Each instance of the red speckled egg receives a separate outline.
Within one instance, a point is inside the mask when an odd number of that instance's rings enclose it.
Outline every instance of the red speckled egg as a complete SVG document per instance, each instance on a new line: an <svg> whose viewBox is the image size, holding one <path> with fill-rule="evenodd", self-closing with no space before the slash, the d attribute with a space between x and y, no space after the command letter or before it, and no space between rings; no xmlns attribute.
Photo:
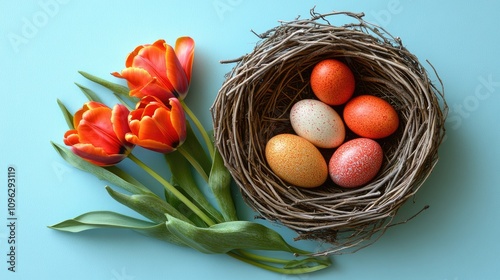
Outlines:
<svg viewBox="0 0 500 280"><path fill-rule="evenodd" d="M382 165L383 157L383 152L381 146L374 140L366 138L357 138L344 143L333 154L329 162L329 174L334 183L341 187L350 188L359 187L366 184L376 176Z"/></svg>
<svg viewBox="0 0 500 280"><path fill-rule="evenodd" d="M399 118L396 111L388 102L381 98L370 95L361 95L350 100L345 106L343 114L344 121L348 128L350 129L359 136L374 139L378 139L386 137L390 135L396 131L399 125Z"/></svg>
<svg viewBox="0 0 500 280"><path fill-rule="evenodd" d="M341 105L348 101L353 95L355 87L355 79L353 73L347 65L340 61L332 59L327 59L316 64L311 73L310 81L311 89L319 100L329 105Z"/></svg>

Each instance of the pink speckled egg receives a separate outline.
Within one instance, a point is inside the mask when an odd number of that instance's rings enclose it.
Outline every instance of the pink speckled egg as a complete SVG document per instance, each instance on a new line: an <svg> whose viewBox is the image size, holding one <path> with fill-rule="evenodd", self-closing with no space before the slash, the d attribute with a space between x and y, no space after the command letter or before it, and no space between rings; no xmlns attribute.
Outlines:
<svg viewBox="0 0 500 280"><path fill-rule="evenodd" d="M345 129L344 124L339 114L330 106L318 100L312 99L304 99L295 103L292 108L290 114L290 122L295 132L300 136L306 139L316 146L322 148L334 148L339 146L343 143L345 136Z"/></svg>
<svg viewBox="0 0 500 280"><path fill-rule="evenodd" d="M399 119L396 111L388 102L381 98L370 95L361 95L350 100L345 106L343 114L344 120L348 128L361 137L365 137L373 139L378 139L386 137L390 135L396 131L399 125Z"/></svg>
<svg viewBox="0 0 500 280"><path fill-rule="evenodd" d="M274 173L283 180L298 187L309 188L317 187L323 184L328 179L328 170L327 163L318 149L311 143L302 137L292 134L278 134L270 139L266 145L265 150L265 155L269 166Z"/></svg>
<svg viewBox="0 0 500 280"><path fill-rule="evenodd" d="M383 152L381 146L374 140L366 138L357 138L346 142L337 149L332 156L329 162L329 174L334 183L342 187L349 188L359 187L366 184L376 176L381 167L383 159Z"/></svg>

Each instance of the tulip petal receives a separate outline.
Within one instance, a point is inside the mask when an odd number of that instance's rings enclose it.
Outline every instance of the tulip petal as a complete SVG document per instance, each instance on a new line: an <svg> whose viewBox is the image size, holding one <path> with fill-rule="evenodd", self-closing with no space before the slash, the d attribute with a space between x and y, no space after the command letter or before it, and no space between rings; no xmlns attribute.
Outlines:
<svg viewBox="0 0 500 280"><path fill-rule="evenodd" d="M159 49L164 52L165 50L165 46L167 45L164 39L159 39L153 43L152 46L153 46Z"/></svg>
<svg viewBox="0 0 500 280"><path fill-rule="evenodd" d="M130 133L127 133L125 137L126 137L127 141L129 142L147 149L161 153L167 153L171 152L175 150L176 149L164 143L149 139L139 139L137 136Z"/></svg>
<svg viewBox="0 0 500 280"><path fill-rule="evenodd" d="M146 70L139 68L130 67L125 69L121 72L121 74L116 73L115 77L116 76L127 80L129 86L132 90L137 88L141 88L145 85L149 83L153 80L153 77Z"/></svg>
<svg viewBox="0 0 500 280"><path fill-rule="evenodd" d="M172 123L171 116L171 112L166 108L162 108L157 110L156 110L154 116L153 114L153 119L161 132L163 136L163 142L173 147L177 147L179 144L179 135L176 130Z"/></svg>
<svg viewBox="0 0 500 280"><path fill-rule="evenodd" d="M111 120L113 128L114 131L116 136L122 143L122 144L126 144L125 135L126 133L130 132L130 129L128 123L128 117L129 111L125 106L121 104L116 104L118 105L115 105L112 111Z"/></svg>
<svg viewBox="0 0 500 280"><path fill-rule="evenodd" d="M64 138L63 140L66 145L71 146L80 143L79 137L78 135L78 131L74 129L70 130L69 130L64 134Z"/></svg>
<svg viewBox="0 0 500 280"><path fill-rule="evenodd" d="M92 109L102 107L108 107L103 104L98 102L93 101L89 101L82 106L82 108L77 111L74 116L73 119L74 124L72 125L76 128L79 124L82 119L84 113Z"/></svg>
<svg viewBox="0 0 500 280"><path fill-rule="evenodd" d="M159 48L155 46L149 46L142 48L139 52L134 58L132 63L132 67L141 68L149 72L151 76L156 77L162 80L165 78L166 69L165 56L165 50Z"/></svg>
<svg viewBox="0 0 500 280"><path fill-rule="evenodd" d="M174 108L173 111L159 99L153 96L146 96L137 104L136 109L129 114L129 121L130 133L125 134L125 139L131 143L152 150L159 152L166 153L173 151L185 140L185 132L180 136L179 131L185 130L185 117L179 100L175 98L170 99L169 105ZM172 113L176 114L173 117Z"/></svg>
<svg viewBox="0 0 500 280"><path fill-rule="evenodd" d="M123 77L120 73L116 72L112 72L111 75L113 75L113 76L118 78L125 79L125 77Z"/></svg>
<svg viewBox="0 0 500 280"><path fill-rule="evenodd" d="M140 120L136 119L134 119L129 121L130 132L125 135L126 136L129 134L136 135L138 135L140 130L140 124L141 126ZM131 142L126 138L128 137L125 137L126 141L129 142ZM131 114L135 112L133 110L133 112ZM134 142L133 144L135 144Z"/></svg>
<svg viewBox="0 0 500 280"><path fill-rule="evenodd" d="M167 103L169 98L174 97L184 99L188 91L191 78L192 68L194 56L194 40L186 36L177 39L175 49L171 46L161 39L149 45L142 45L135 48L129 55L126 60L126 69L120 74L115 72L111 73L116 77L126 79L131 90L129 94L140 98L149 95L157 96L162 102Z"/></svg>
<svg viewBox="0 0 500 280"><path fill-rule="evenodd" d="M186 73L177 56L174 49L171 46L167 45L166 48L165 58L166 62L166 74L167 78L175 90L177 98L183 99L187 93L189 85L189 82Z"/></svg>
<svg viewBox="0 0 500 280"><path fill-rule="evenodd" d="M181 37L177 39L175 47L175 51L176 55L186 74L187 79L189 84L191 79L192 68L194 57L194 52L195 44L194 40L190 37Z"/></svg>
<svg viewBox="0 0 500 280"><path fill-rule="evenodd" d="M158 128L155 122L151 117L147 116L144 116L140 121L140 125L139 132L137 135L139 139L148 139L153 140L159 142L163 142L163 138L164 138L162 133Z"/></svg>
<svg viewBox="0 0 500 280"><path fill-rule="evenodd" d="M109 154L119 154L122 145L116 136L111 121L111 117L112 113L110 108L106 107L102 107L101 108L97 108L88 111L83 114L83 118L80 122L77 128L80 138L80 143L89 143L97 147L101 147Z"/></svg>
<svg viewBox="0 0 500 280"><path fill-rule="evenodd" d="M186 119L185 114L180 101L179 100L175 98L170 98L169 103L171 107L170 118L172 126L175 130L176 131L179 138L179 145L181 145L184 141L186 137Z"/></svg>
<svg viewBox="0 0 500 280"><path fill-rule="evenodd" d="M147 46L148 45L139 45L141 46L137 46L128 56L125 63L126 67L132 67L134 59L138 54L140 50Z"/></svg>
<svg viewBox="0 0 500 280"><path fill-rule="evenodd" d="M126 79L131 90L129 95L141 98L150 95L158 98L165 101L174 96L173 92L174 90L170 83L161 83L159 79L152 76L146 70L139 68L132 68L134 67L124 69L119 77Z"/></svg>
<svg viewBox="0 0 500 280"><path fill-rule="evenodd" d="M163 108L164 106L162 102L154 101L152 101L144 107L142 113L143 116L149 116L149 117L153 116L156 110L160 108Z"/></svg>
<svg viewBox="0 0 500 280"><path fill-rule="evenodd" d="M94 101L90 101L88 102L84 105L89 110L91 110L97 108L110 108L105 105L99 102Z"/></svg>
<svg viewBox="0 0 500 280"><path fill-rule="evenodd" d="M92 101L84 104L81 109L76 112L73 118L75 120L75 129L69 130L64 134L64 143L70 147L75 154L92 163L101 166L113 165L124 159L129 153L133 146L122 140L124 138L123 134L127 133L129 129L127 123L128 109L121 104L116 106L113 110L102 103ZM117 137L117 133L122 135Z"/></svg>
<svg viewBox="0 0 500 280"><path fill-rule="evenodd" d="M77 155L81 157L90 162L99 166L106 166L113 165L119 162L124 159L128 155L122 154L113 154L111 155L106 153L103 148L96 147L91 144L76 144L71 147L72 151Z"/></svg>
<svg viewBox="0 0 500 280"><path fill-rule="evenodd" d="M165 114L164 110L157 110L154 117L144 117L141 121L141 125L140 130L138 135L139 139L145 139L152 140L163 143L169 146L177 146L178 139L177 135L171 135L175 134L175 130L169 131L168 130L170 127L168 118L168 114L169 113Z"/></svg>
<svg viewBox="0 0 500 280"><path fill-rule="evenodd" d="M154 96L149 95L142 98L141 98L140 102L137 103L136 108L137 109L141 108L143 109L152 104L160 104L160 106L164 105L165 104L162 100L155 96Z"/></svg>

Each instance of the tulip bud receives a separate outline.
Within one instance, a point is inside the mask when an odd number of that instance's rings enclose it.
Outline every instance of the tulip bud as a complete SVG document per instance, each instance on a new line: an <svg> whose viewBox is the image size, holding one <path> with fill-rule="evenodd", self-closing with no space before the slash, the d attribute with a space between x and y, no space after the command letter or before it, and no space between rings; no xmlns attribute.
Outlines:
<svg viewBox="0 0 500 280"><path fill-rule="evenodd" d="M186 138L186 118L180 102L177 98L170 98L167 105L157 98L153 96L146 96L140 100L135 109L129 115L129 126L131 131L125 135L126 140L129 142L147 149L162 153L172 152L182 145Z"/></svg>
<svg viewBox="0 0 500 280"><path fill-rule="evenodd" d="M120 73L115 72L111 73L116 77L126 79L131 90L130 95L140 98L147 96L155 96L167 105L170 98L174 97L183 100L188 91L191 78L192 66L194 55L194 42L192 38L188 37L179 37L176 42L175 49L163 40L159 40L151 44L138 46L134 51L129 54L126 61L126 68Z"/></svg>
<svg viewBox="0 0 500 280"><path fill-rule="evenodd" d="M64 136L64 144L71 146L71 150L77 155L90 162L100 166L107 166L116 164L127 157L134 145L125 140L125 134L130 131L127 120L129 111L125 106L118 104L112 109L101 103L93 101L91 101L84 104L84 106L74 114L74 129L68 130Z"/></svg>

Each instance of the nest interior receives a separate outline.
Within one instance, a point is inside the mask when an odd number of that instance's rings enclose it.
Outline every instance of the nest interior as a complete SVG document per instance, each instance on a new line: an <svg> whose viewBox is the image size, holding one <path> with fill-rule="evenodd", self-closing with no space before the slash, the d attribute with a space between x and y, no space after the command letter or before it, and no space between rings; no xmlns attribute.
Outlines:
<svg viewBox="0 0 500 280"><path fill-rule="evenodd" d="M315 239L332 245L327 249L316 254L332 254L362 247L376 235L384 232L401 205L417 191L431 172L438 159L438 148L444 136L444 125L447 109L442 90L435 87L417 58L406 49L399 38L394 37L383 29L363 20L363 15L346 12L335 12L319 15L312 10L310 19L298 19L286 22L260 35L260 41L252 52L234 61L236 65L226 78L211 109L214 123L215 143L225 163L240 189L246 202L265 219L278 222L296 231L299 239ZM322 187L311 189L298 188L283 181L273 173L267 165L264 152L267 141L276 134L293 132L289 119L289 112L294 103L305 98L315 98L309 86L310 73L315 64L328 57L344 61L354 73L356 81L355 95L369 94L381 97L390 103L398 112L400 120L399 130L391 136L378 141L384 150L384 162L380 172L369 184L357 189L346 189L338 187L329 179ZM340 26L330 25L329 18L340 15L348 16L356 22ZM327 161L334 150L322 150ZM357 137L348 131L346 140ZM333 108L342 115L342 106Z"/></svg>

